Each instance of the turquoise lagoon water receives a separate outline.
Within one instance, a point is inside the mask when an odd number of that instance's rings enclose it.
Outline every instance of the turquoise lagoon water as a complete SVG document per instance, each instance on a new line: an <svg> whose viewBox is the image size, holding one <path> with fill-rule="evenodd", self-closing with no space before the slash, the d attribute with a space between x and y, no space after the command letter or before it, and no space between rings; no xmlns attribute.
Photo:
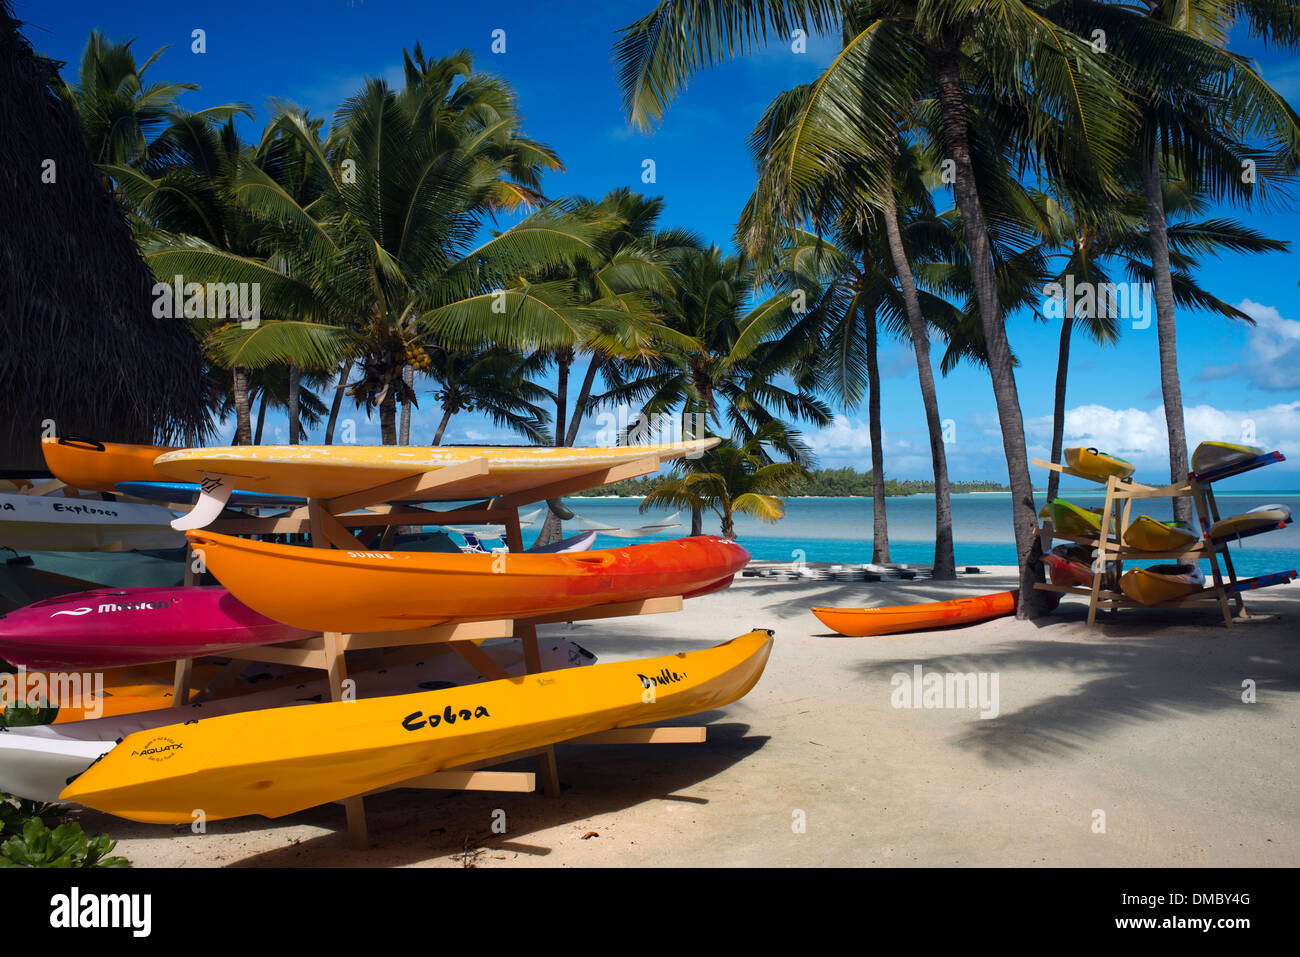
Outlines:
<svg viewBox="0 0 1300 957"><path fill-rule="evenodd" d="M736 517L737 540L757 559L788 561L801 557L809 562L860 563L871 561L872 503L869 498L821 498L786 499L786 518L772 526L744 516ZM1017 562L1011 534L1011 502L1009 493L966 493L951 496L956 558L959 565L1011 565ZM932 494L887 498L891 561L906 563L930 563L933 559L934 500ZM1300 525L1292 524L1282 530L1249 538L1232 546L1232 556L1239 578L1300 567ZM578 515L594 523L622 528L636 528L664 518L668 510L639 513L639 498L569 498L565 504ZM1215 492L1220 514L1226 517L1265 504L1284 503L1300 516L1300 491ZM616 547L640 541L677 537L689 533L690 513L685 511L676 519L682 526L638 539L599 535L595 547ZM1103 506L1104 491L1063 489L1060 496L1082 506ZM1145 512L1160 520L1172 518L1172 507L1166 499L1143 503ZM720 530L716 515L705 512L705 532L716 533ZM577 520L565 524L566 536L581 531ZM1034 499L1041 508L1046 494L1039 491Z"/></svg>

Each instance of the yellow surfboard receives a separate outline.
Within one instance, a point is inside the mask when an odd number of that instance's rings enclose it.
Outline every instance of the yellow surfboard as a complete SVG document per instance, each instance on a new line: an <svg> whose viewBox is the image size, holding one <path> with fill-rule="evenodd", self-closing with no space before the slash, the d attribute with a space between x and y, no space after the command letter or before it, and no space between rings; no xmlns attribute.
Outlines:
<svg viewBox="0 0 1300 957"><path fill-rule="evenodd" d="M398 446L252 446L179 450L159 456L154 464L157 471L177 481L201 482L210 477L228 477L241 489L314 498L333 498L480 458L486 459L489 472L437 488L438 499L446 501L504 495L570 479L649 457L657 457L660 463L701 454L721 441L716 437L683 442L652 445L605 447L420 447Z"/></svg>
<svg viewBox="0 0 1300 957"><path fill-rule="evenodd" d="M209 718L132 734L65 788L59 798L140 822L172 824L193 822L196 809L212 820L255 814L275 817L393 785L421 775L614 728L657 722L721 707L744 696L760 678L772 646L772 632L759 629L710 649L567 669L437 691L282 708Z"/></svg>

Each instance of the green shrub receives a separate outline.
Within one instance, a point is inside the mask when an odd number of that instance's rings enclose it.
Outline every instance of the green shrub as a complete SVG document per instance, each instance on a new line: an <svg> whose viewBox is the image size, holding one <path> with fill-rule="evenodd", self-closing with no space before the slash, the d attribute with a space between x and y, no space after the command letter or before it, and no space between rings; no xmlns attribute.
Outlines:
<svg viewBox="0 0 1300 957"><path fill-rule="evenodd" d="M62 821L57 805L0 794L0 868L13 867L130 867L127 858L107 856L117 844L106 835L88 838L80 824Z"/></svg>
<svg viewBox="0 0 1300 957"><path fill-rule="evenodd" d="M30 817L23 822L20 834L16 834L0 844L0 868L26 867L49 868L122 868L131 866L125 857L107 857L117 844L106 835L101 835L89 840L80 824L65 822L50 830L39 817Z"/></svg>

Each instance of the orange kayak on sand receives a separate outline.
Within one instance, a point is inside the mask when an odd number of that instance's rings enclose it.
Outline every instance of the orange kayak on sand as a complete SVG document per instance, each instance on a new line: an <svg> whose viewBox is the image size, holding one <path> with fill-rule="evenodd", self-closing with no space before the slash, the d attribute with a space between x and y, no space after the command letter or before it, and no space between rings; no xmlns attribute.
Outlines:
<svg viewBox="0 0 1300 957"><path fill-rule="evenodd" d="M876 608L830 608L814 607L810 609L823 624L840 634L849 637L873 637L972 623L1014 614L1018 598L1018 589L1004 592L945 601Z"/></svg>
<svg viewBox="0 0 1300 957"><path fill-rule="evenodd" d="M116 492L116 483L127 481L165 481L168 477L154 469L153 462L159 455L178 450L173 447L98 442L94 440L72 437L42 438L42 451L48 468L55 477L72 487L91 491Z"/></svg>
<svg viewBox="0 0 1300 957"><path fill-rule="evenodd" d="M541 553L461 554L333 549L280 545L214 533L190 531L187 536L196 554L201 553L208 570L243 603L274 620L296 627L322 631L363 632L416 629L443 623L522 618L574 611L599 605L681 595L689 597L725 588L750 559L749 553L734 542L710 535L586 552L545 554Z"/></svg>

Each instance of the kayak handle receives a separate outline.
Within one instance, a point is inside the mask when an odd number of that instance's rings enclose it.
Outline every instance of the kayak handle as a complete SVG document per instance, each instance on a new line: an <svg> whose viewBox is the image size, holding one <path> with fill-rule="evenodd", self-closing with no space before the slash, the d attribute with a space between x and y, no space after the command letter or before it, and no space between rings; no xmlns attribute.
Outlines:
<svg viewBox="0 0 1300 957"><path fill-rule="evenodd" d="M90 438L77 436L67 436L57 438L57 443L61 445L80 445L92 447L97 451L103 452L107 449L104 444L96 440Z"/></svg>

